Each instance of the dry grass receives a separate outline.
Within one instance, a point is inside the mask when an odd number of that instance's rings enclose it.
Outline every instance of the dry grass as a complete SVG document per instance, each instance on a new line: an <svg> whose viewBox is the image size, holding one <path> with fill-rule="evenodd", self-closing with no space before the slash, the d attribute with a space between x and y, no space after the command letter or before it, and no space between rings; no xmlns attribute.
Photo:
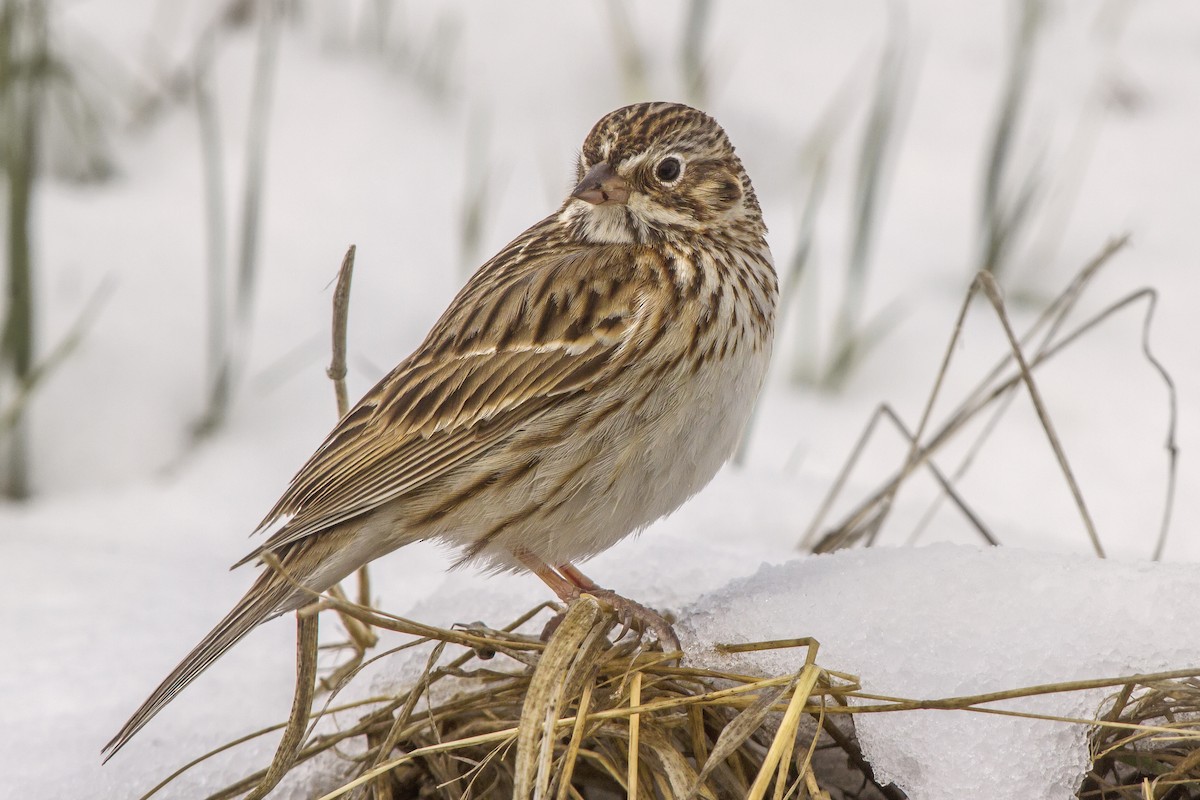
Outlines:
<svg viewBox="0 0 1200 800"><path fill-rule="evenodd" d="M1095 727L1090 739L1093 764L1078 794L1081 799L1100 798L1150 800L1183 800L1200 796L1200 681L1193 677L1126 684L1111 700L1110 707L1103 719L1113 725Z"/></svg>
<svg viewBox="0 0 1200 800"><path fill-rule="evenodd" d="M837 725L807 721L827 704L844 704L843 695L858 688L853 678L824 671L815 664L816 644L802 640L765 646L804 646L807 653L795 674L764 678L680 666L676 655L644 650L634 636L609 640L617 621L596 600L586 597L573 604L547 644L535 636L514 632L544 608L535 609L505 629L436 630L336 601L332 604L374 626L423 635L411 644L434 643L424 670L407 690L389 699L374 698L355 722L332 734L315 736L301 749L297 764L330 752L339 752L353 778L323 798L354 797L490 798L494 797L597 798L742 798L823 797L812 764L816 745L849 747L849 758L862 765L861 755ZM267 774L265 768L211 797L235 797L253 788ZM859 770L856 780L860 787L870 780Z"/></svg>
<svg viewBox="0 0 1200 800"><path fill-rule="evenodd" d="M1021 389L1029 397L1097 556L1104 557L1104 548L1041 394L1034 374L1064 350L1084 339L1091 331L1125 311L1143 307L1140 350L1165 387L1168 410L1165 495L1153 560L1160 559L1170 530L1177 477L1178 446L1176 438L1178 403L1174 381L1152 350L1149 339L1158 299L1156 289L1145 288L1129 293L1080 321L1072 318L1081 297L1097 275L1128 243L1128 236L1112 240L1080 270L1023 335L1017 337L994 277L981 270L966 294L939 369L918 423L912 430L894 410L884 404L872 416L800 542L800 549L810 552L830 552L852 546L875 544L886 522L899 491L918 470L928 469L941 490L923 521L909 537L910 543L941 505L948 500L989 545L1001 543L956 489L955 483L964 476ZM964 327L964 323L977 295L985 297L1007 337L1010 350L937 426L932 415ZM881 487L857 503L841 522L822 532L822 527L881 420L891 421L910 448L906 460ZM934 459L938 452L979 417L985 424L956 469L943 470Z"/></svg>
<svg viewBox="0 0 1200 800"><path fill-rule="evenodd" d="M981 695L929 700L886 697L864 691L855 677L823 668L817 663L818 643L805 639L719 647L727 652L797 647L797 671L765 678L680 665L676 655L642 649L635 637L612 638L616 620L595 599L586 596L572 605L548 643L521 630L546 607L538 606L506 628L435 629L338 600L325 603L364 622L417 636L402 648L429 646L425 667L399 694L333 707L334 695L313 719L337 712L339 725L334 731L311 736L299 750L298 764L323 756L322 771L343 776L343 783L320 800L343 798L461 800L465 798L546 798L550 800L771 798L854 798L888 800L905 797L897 788L877 785L854 740L852 714L903 713L924 709L1001 713L1091 727L1094 763L1079 797L1172 800L1200 795L1200 669L1035 686ZM1116 692L1096 720L1056 718L995 708L997 700L1108 687ZM254 789L268 773L265 768L211 796L210 800L236 797Z"/></svg>

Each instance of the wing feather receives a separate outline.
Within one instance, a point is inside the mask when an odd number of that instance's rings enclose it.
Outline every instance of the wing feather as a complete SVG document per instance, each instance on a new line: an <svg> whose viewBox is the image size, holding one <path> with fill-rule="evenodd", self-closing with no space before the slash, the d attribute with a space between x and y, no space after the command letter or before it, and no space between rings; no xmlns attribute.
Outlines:
<svg viewBox="0 0 1200 800"><path fill-rule="evenodd" d="M465 465L554 407L563 397L590 389L623 366L647 306L646 295L655 284L645 278L646 264L635 248L624 246L598 254L593 246L588 260L569 248L532 256L520 249L519 269L491 271L483 268L462 291L420 348L371 390L337 426L297 474L258 530L273 529L267 541L235 566L377 508ZM563 319L547 322L529 297L556 293L553 305ZM464 331L474 320L487 327ZM490 291L478 284L495 283Z"/></svg>

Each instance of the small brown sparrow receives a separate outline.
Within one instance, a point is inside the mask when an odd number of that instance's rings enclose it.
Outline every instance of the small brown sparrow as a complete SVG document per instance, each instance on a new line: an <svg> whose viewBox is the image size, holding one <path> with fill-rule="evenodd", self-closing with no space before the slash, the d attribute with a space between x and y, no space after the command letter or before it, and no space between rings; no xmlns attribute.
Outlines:
<svg viewBox="0 0 1200 800"><path fill-rule="evenodd" d="M530 569L566 601L591 592L677 646L668 624L652 611L597 586L573 566L669 513L707 484L735 449L765 376L771 350L778 287L759 206L750 180L722 128L707 114L684 105L656 102L626 106L603 117L586 137L578 162L575 187L559 209L523 233L475 272L421 344L347 413L301 469L259 527L269 538L238 565L272 553L292 578L317 593L326 590L361 566L409 543L432 538L459 548L461 559L494 571ZM171 673L104 748L111 756L214 661L260 623L313 602L272 569L264 569L246 595Z"/></svg>

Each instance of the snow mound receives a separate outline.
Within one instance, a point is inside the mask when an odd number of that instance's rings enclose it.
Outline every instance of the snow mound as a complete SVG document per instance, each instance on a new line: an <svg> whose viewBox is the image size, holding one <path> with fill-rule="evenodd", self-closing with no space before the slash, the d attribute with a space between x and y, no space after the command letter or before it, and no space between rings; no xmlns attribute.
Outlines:
<svg viewBox="0 0 1200 800"><path fill-rule="evenodd" d="M818 664L858 675L866 692L916 699L936 699L1060 682L1200 666L1200 615L1195 614L1195 598L1200 595L1200 566L1114 561L1030 551L938 545L919 549L872 549L805 558L763 568L704 596L686 610L680 634L695 664L774 675L797 670L803 652L784 650L732 656L717 655L712 644L812 636L821 642ZM1058 800L1072 797L1089 763L1085 726L963 711L918 711L861 715L854 719L864 752L882 783L894 782L912 797L933 800L978 796L982 786L991 800ZM1067 717L1092 718L1110 690L1093 690L996 703L996 707Z"/></svg>

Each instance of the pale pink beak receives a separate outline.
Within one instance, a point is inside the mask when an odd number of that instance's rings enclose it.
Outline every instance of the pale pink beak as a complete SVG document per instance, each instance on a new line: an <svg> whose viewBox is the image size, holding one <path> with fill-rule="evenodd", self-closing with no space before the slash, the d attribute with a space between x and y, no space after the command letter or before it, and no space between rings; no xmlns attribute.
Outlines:
<svg viewBox="0 0 1200 800"><path fill-rule="evenodd" d="M607 162L599 162L592 167L571 193L571 197L582 200L593 205L627 204L630 192L628 183L616 174Z"/></svg>

